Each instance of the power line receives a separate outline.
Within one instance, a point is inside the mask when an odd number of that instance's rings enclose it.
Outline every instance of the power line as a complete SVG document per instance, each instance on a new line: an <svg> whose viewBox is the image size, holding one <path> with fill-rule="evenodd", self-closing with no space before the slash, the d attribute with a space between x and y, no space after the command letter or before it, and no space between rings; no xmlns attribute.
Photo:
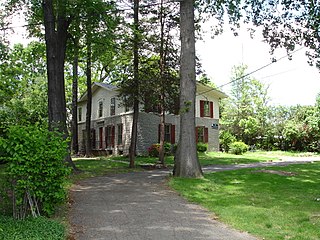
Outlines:
<svg viewBox="0 0 320 240"><path fill-rule="evenodd" d="M261 70L275 63L276 63L281 60L288 57L288 54L287 54L277 59L276 59L270 63L267 64L257 69L242 76L231 81L217 87L217 88L221 88L225 86L240 80ZM210 89L198 94L197 95L197 96L200 95L207 93L211 91L215 90L217 89ZM293 54L303 49L305 47L302 47L292 52L291 54Z"/></svg>
<svg viewBox="0 0 320 240"><path fill-rule="evenodd" d="M276 76L290 72L294 71L298 68L293 68L295 69L291 69L284 71L280 72L270 75L265 76L258 79L263 79L272 77Z"/></svg>

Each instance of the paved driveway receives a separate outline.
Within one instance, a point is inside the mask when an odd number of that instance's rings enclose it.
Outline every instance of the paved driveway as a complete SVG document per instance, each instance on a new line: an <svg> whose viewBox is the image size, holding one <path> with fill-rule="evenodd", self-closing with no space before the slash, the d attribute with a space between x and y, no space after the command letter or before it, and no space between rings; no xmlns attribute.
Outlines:
<svg viewBox="0 0 320 240"><path fill-rule="evenodd" d="M74 236L77 240L105 239L116 240L194 240L198 239L205 240L250 240L255 238L246 233L242 233L231 229L227 226L213 219L209 212L194 204L189 203L176 193L168 189L164 183L165 179L169 172L165 171L156 170L143 172L123 174L94 178L84 181L74 186L71 192L71 196L74 202L72 205L70 213L70 222L73 228ZM284 166L292 164L298 164L316 161L320 161L320 158L285 158L283 161L264 163L212 166L204 167L203 170L208 172L232 170L246 168L276 166Z"/></svg>
<svg viewBox="0 0 320 240"><path fill-rule="evenodd" d="M163 184L168 172L164 171L149 171L145 172L123 174L94 178L84 181L74 186L71 192L71 196L74 202L72 205L70 213L70 222L73 228L74 235L75 239L86 239L135 240L194 240L198 239L207 240L250 240L255 238L245 233L240 233L213 219L209 212L196 205L189 203L174 192L170 190Z"/></svg>

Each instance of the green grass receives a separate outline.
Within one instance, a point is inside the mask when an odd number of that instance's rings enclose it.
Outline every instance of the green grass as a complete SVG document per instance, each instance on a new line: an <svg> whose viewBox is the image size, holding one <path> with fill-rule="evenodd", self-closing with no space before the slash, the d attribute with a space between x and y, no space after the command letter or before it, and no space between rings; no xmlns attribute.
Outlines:
<svg viewBox="0 0 320 240"><path fill-rule="evenodd" d="M240 164L271 161L279 160L284 154L283 152L279 152L272 154L268 154L268 152L248 152L242 155L235 155L226 153L216 152L211 152L207 153L198 153L200 163L202 166L211 165L221 165ZM136 157L135 162L137 166L142 165L154 164L158 162L158 158L154 157L142 156ZM128 164L129 160L127 157L112 157L108 158L101 158L105 160L110 159L114 161L125 162ZM174 163L174 156L167 156L165 159L166 166L173 167Z"/></svg>
<svg viewBox="0 0 320 240"><path fill-rule="evenodd" d="M212 173L207 175L202 179L171 179L169 183L171 187L175 189L189 200L200 204L216 214L218 219L242 231L246 231L263 239L272 240L284 239L309 240L320 239L320 163L318 163L280 167L266 168L268 169L291 172L295 174L294 176L285 176L269 173L257 172L252 169Z"/></svg>
<svg viewBox="0 0 320 240"><path fill-rule="evenodd" d="M29 218L25 220L21 221L14 220L10 217L2 216L0 214L0 239L3 240L62 240L66 238L66 233L64 225L52 220L43 217L35 218Z"/></svg>
<svg viewBox="0 0 320 240"><path fill-rule="evenodd" d="M74 182L83 179L93 177L107 175L105 174L121 173L140 170L139 168L135 169L130 169L128 163L123 161L118 157L114 157L118 160L116 161L110 158L100 157L102 158L77 158L73 159L75 163L75 164L81 171L80 173L74 174L71 177L71 181Z"/></svg>

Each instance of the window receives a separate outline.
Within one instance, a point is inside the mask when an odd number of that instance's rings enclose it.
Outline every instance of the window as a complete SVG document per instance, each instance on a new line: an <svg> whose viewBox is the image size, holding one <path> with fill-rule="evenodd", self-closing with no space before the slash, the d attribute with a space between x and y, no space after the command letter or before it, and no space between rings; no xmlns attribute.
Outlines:
<svg viewBox="0 0 320 240"><path fill-rule="evenodd" d="M92 149L96 149L96 134L95 129L91 129L91 139Z"/></svg>
<svg viewBox="0 0 320 240"><path fill-rule="evenodd" d="M200 100L200 117L208 117L212 118L214 117L213 112L213 102L209 101Z"/></svg>
<svg viewBox="0 0 320 240"><path fill-rule="evenodd" d="M164 141L167 142L171 142L171 125L167 124L165 126L164 137Z"/></svg>
<svg viewBox="0 0 320 240"><path fill-rule="evenodd" d="M174 144L175 142L175 125L171 124L165 124L164 131L165 129L164 134L164 141L169 143ZM158 134L158 139L160 143L160 133L161 125L159 125Z"/></svg>
<svg viewBox="0 0 320 240"><path fill-rule="evenodd" d="M114 116L115 114L115 104L116 100L113 96L113 98L111 98L110 111L110 116Z"/></svg>
<svg viewBox="0 0 320 240"><path fill-rule="evenodd" d="M82 120L82 109L80 106L78 109L78 121L81 122Z"/></svg>
<svg viewBox="0 0 320 240"><path fill-rule="evenodd" d="M208 128L207 128L203 126L198 126L200 127L196 127L196 142L198 143L202 142L203 143L208 143Z"/></svg>
<svg viewBox="0 0 320 240"><path fill-rule="evenodd" d="M117 127L117 143L118 145L122 145L123 143L123 138L122 140L123 136L123 124L118 124Z"/></svg>
<svg viewBox="0 0 320 240"><path fill-rule="evenodd" d="M103 127L100 127L99 130L99 149L102 149L103 147Z"/></svg>
<svg viewBox="0 0 320 240"><path fill-rule="evenodd" d="M106 146L109 147L114 147L114 135L115 127L112 125L110 125L106 127L105 131L106 135L105 133L106 139Z"/></svg>
<svg viewBox="0 0 320 240"><path fill-rule="evenodd" d="M103 102L101 101L99 101L98 116L99 118L103 116Z"/></svg>

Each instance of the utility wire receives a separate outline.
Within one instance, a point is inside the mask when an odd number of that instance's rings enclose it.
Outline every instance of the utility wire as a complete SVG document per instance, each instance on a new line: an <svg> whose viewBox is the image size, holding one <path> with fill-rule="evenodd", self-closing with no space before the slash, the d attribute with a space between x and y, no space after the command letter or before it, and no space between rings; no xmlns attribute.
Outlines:
<svg viewBox="0 0 320 240"><path fill-rule="evenodd" d="M217 87L217 89L210 89L196 95L198 96L207 93L211 91L216 90L230 84L240 80L261 70L287 57L288 57L288 54L287 54L275 60L270 63L267 64L257 69L242 76L224 84ZM305 47L302 47L292 52L291 55L303 49Z"/></svg>

